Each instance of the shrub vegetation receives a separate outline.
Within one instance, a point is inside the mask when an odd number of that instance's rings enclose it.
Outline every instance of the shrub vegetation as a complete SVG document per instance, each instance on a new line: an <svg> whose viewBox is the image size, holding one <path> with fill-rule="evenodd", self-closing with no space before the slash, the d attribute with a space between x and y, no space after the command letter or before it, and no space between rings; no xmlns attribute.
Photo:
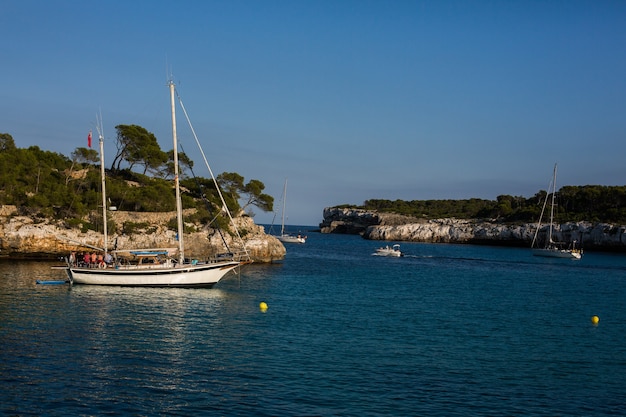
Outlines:
<svg viewBox="0 0 626 417"><path fill-rule="evenodd" d="M92 229L97 227L95 219L88 219L88 214L101 212L102 204L100 162L98 153L92 149L76 148L69 157L55 152L45 151L36 146L17 148L11 135L7 133L0 133L0 205L16 205L22 214L36 218L51 218L64 220L67 227L79 227L83 229ZM175 192L173 186L173 152L161 152L152 134L139 126L118 126L118 152L110 169L106 169L107 204L120 210L143 212L166 212L175 210ZM198 213L193 220L214 221L213 226L224 224L219 196L212 180L193 176L192 161L181 152L180 176L184 208L198 208ZM223 173L217 177L229 210L236 215L254 206L264 211L273 211L273 197L264 193L264 183L254 179L246 183L243 177L235 173ZM139 145L149 143L149 152L139 152ZM128 225L130 229L140 225Z"/></svg>
<svg viewBox="0 0 626 417"><path fill-rule="evenodd" d="M501 195L495 200L476 199L456 200L414 200L410 201L398 200L393 201L376 199L367 200L360 206L344 205L340 207L350 207L383 212L400 214L425 219L448 218L481 219L493 220L508 223L519 223L534 222L538 220L545 200L548 194L545 190L541 190L531 197L527 198L521 196ZM626 224L626 186L614 186L587 185L583 186L565 186L558 190L555 197L556 204L555 211L555 217L560 223L581 221L600 222L618 224Z"/></svg>

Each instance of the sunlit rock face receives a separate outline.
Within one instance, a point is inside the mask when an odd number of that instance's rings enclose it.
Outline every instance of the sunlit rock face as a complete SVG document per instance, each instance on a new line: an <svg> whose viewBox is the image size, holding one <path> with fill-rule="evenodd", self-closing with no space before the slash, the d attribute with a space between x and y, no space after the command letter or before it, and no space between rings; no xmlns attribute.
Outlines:
<svg viewBox="0 0 626 417"><path fill-rule="evenodd" d="M334 208L324 209L324 220L320 225L321 233L342 233L361 234L365 239L433 243L471 243L516 246L530 246L537 229L536 224L507 225L493 222L458 219L444 219L426 220L356 209ZM578 222L555 225L553 232L553 240L563 242L577 242L587 249L626 251L626 226L600 223ZM548 226L543 225L537 234L538 242L543 243L547 238Z"/></svg>
<svg viewBox="0 0 626 417"><path fill-rule="evenodd" d="M102 233L91 230L83 233L79 229L63 227L61 222L55 222L51 220L18 215L15 207L3 205L0 209L0 256L13 258L54 259L67 255L72 250L87 250L91 247L103 248L104 238ZM139 213L118 211L110 214L110 221L115 224L116 233L108 234L108 249L153 248L178 248L176 232L168 228L168 223L175 217L175 213ZM224 240L232 252L242 250L234 231L225 231L220 234L218 230L193 224L185 224L185 227L196 231L184 235L185 258L204 259L225 251ZM286 251L282 243L272 236L266 234L262 226L256 225L251 217L243 216L234 219L250 256L256 262L270 262L283 259ZM124 232L125 225L129 222L143 225L129 233Z"/></svg>
<svg viewBox="0 0 626 417"><path fill-rule="evenodd" d="M358 209L339 208L335 207L324 208L323 216L323 220L320 226L320 232L325 233L354 234L362 234L369 226L380 225L400 225L415 222L415 218L395 214L381 213Z"/></svg>

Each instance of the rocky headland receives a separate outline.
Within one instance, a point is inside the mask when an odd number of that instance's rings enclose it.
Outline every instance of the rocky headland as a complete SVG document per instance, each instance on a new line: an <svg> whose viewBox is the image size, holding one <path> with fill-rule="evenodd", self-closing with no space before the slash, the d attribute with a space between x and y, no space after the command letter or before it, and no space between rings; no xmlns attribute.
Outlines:
<svg viewBox="0 0 626 417"><path fill-rule="evenodd" d="M456 219L440 219L428 220L398 215L358 209L330 207L324 209L320 232L328 233L360 234L364 239L377 240L433 243L484 244L510 246L530 247L537 225L533 224L504 224L493 221ZM570 242L576 240L585 249L622 252L626 252L626 226L601 223L578 222L555 225L553 241ZM548 227L543 225L538 234L539 241L545 241Z"/></svg>
<svg viewBox="0 0 626 417"><path fill-rule="evenodd" d="M76 228L68 228L61 222L44 218L19 215L16 206L0 206L0 257L14 259L56 259L73 251L88 250L93 247L103 247L103 234L92 230L82 232ZM113 233L108 236L109 249L116 243L118 249L143 248L168 248L177 247L176 232L169 229L167 225L177 214L173 213L143 213L116 211L109 214L109 221L115 223L115 230L124 230L124 225L130 222L136 225L145 225L135 229L130 233ZM252 218L245 216L234 218L247 250L254 262L270 262L283 259L286 251L282 243L272 236L265 233L263 227L255 224ZM235 238L228 232L224 232L221 236L216 230L204 228L200 225L186 224L185 226L197 231L185 234L185 255L189 258L206 259L217 253L225 252L222 235L233 252L238 249Z"/></svg>

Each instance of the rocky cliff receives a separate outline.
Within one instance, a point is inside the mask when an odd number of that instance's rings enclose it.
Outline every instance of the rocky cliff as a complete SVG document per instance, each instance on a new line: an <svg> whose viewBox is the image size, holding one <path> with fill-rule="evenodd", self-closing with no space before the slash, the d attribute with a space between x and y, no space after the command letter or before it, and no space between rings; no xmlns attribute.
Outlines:
<svg viewBox="0 0 626 417"><path fill-rule="evenodd" d="M519 246L530 246L537 227L535 224L509 225L492 222L455 219L424 220L357 209L327 208L324 211L324 220L320 225L321 233L346 233L361 234L365 239L378 240L438 243L468 243ZM581 222L562 224L555 227L553 240L565 242L579 241L585 249L620 251L626 252L626 226L597 223ZM540 230L538 236L540 242L545 241L548 227L544 225Z"/></svg>
<svg viewBox="0 0 626 417"><path fill-rule="evenodd" d="M323 216L323 221L320 225L320 229L322 233L357 234L362 234L369 226L394 226L412 223L417 219L401 215L354 209L330 207L324 209Z"/></svg>
<svg viewBox="0 0 626 417"><path fill-rule="evenodd" d="M0 206L0 256L6 258L51 259L66 255L71 251L103 246L103 234L90 230L84 233L77 229L64 227L61 223L47 219L19 216L15 206ZM116 243L118 249L133 248L162 248L177 247L176 233L167 227L168 222L175 217L175 213L139 213L118 211L110 213L110 219L115 225L117 230L124 230L124 224L128 222L147 225L128 234L118 233L111 234L108 239L110 249ZM286 251L282 243L272 236L265 234L263 227L256 225L250 217L243 216L234 219L250 255L255 262L270 262L284 258ZM205 259L225 250L221 235L212 229L204 229L200 226L187 224L198 231L185 235L185 255L189 258ZM239 250L235 240L229 233L223 233L224 238L232 251Z"/></svg>

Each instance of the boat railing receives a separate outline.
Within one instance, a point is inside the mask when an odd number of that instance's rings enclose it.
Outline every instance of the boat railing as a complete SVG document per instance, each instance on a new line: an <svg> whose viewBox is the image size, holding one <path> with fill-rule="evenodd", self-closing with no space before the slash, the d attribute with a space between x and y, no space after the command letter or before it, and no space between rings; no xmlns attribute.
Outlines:
<svg viewBox="0 0 626 417"><path fill-rule="evenodd" d="M216 254L209 259L209 262L236 261L239 262L249 262L250 260L249 254L245 251L232 251L230 252L220 253Z"/></svg>

